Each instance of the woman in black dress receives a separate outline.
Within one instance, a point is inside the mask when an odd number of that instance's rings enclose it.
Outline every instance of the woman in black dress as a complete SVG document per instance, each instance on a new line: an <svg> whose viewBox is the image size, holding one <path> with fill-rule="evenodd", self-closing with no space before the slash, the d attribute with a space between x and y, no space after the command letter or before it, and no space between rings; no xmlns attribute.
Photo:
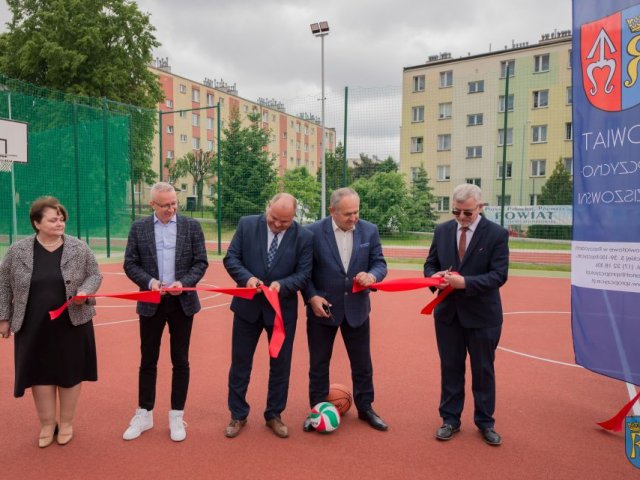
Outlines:
<svg viewBox="0 0 640 480"><path fill-rule="evenodd" d="M66 445L73 437L73 417L83 381L97 381L97 369L95 341L92 321L95 311L93 299L76 299L61 316L52 321L48 312L57 309L73 296L96 293L102 279L95 257L87 245L79 239L64 235L65 225L69 214L55 197L41 197L33 202L30 211L30 220L36 234L16 242L8 250L0 266L0 337L9 338L15 333L15 397L23 397L25 389L31 388L40 424L39 447L43 448L52 444L55 439L59 445Z"/></svg>

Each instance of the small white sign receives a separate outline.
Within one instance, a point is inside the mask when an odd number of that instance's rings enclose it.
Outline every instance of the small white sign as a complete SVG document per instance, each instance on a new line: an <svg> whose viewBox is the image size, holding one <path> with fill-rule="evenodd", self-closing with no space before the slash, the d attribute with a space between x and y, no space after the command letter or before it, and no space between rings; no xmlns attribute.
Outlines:
<svg viewBox="0 0 640 480"><path fill-rule="evenodd" d="M504 223L505 226L518 225L572 225L572 205L537 205L535 206L505 206ZM500 224L501 216L501 206L485 206L483 210L487 219Z"/></svg>

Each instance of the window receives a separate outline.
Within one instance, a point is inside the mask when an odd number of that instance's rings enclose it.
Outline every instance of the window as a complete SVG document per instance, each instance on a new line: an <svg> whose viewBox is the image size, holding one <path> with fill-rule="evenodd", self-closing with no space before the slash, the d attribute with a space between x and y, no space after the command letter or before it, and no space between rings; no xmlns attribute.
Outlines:
<svg viewBox="0 0 640 480"><path fill-rule="evenodd" d="M566 102L568 105L572 104L572 87L570 86L568 87L566 87Z"/></svg>
<svg viewBox="0 0 640 480"><path fill-rule="evenodd" d="M506 177L507 179L512 177L512 162L507 162L506 167ZM502 179L503 177L503 163L501 162L497 164L498 170L498 179Z"/></svg>
<svg viewBox="0 0 640 480"><path fill-rule="evenodd" d="M572 176L573 174L573 158L571 157L564 157L562 160L564 169L570 173Z"/></svg>
<svg viewBox="0 0 640 480"><path fill-rule="evenodd" d="M196 127L200 125L200 116L201 115L193 113L195 114L192 114L192 126L196 126Z"/></svg>
<svg viewBox="0 0 640 480"><path fill-rule="evenodd" d="M173 125L167 125L166 130L167 134L172 134L174 133L174 129Z"/></svg>
<svg viewBox="0 0 640 480"><path fill-rule="evenodd" d="M569 49L568 52L568 59L567 68L570 69L572 68L572 49Z"/></svg>
<svg viewBox="0 0 640 480"><path fill-rule="evenodd" d="M211 117L206 117L206 128L209 130L213 130L214 126L214 119Z"/></svg>
<svg viewBox="0 0 640 480"><path fill-rule="evenodd" d="M224 103L225 103L224 101L225 99L221 97L219 97L218 102L221 108L224 107Z"/></svg>
<svg viewBox="0 0 640 480"><path fill-rule="evenodd" d="M536 160L531 160L531 176L534 177L543 177L545 176L546 164L546 160L542 159L534 159Z"/></svg>
<svg viewBox="0 0 640 480"><path fill-rule="evenodd" d="M423 122L424 120L424 106L421 106L417 107L412 107L412 122Z"/></svg>
<svg viewBox="0 0 640 480"><path fill-rule="evenodd" d="M512 77L515 75L515 60L509 60L500 62L501 78L506 78L507 74L507 70L509 72L509 76Z"/></svg>
<svg viewBox="0 0 640 480"><path fill-rule="evenodd" d="M465 181L468 185L469 184L475 185L481 188L481 178L466 178Z"/></svg>
<svg viewBox="0 0 640 480"><path fill-rule="evenodd" d="M550 91L546 90L533 91L533 108L542 108L548 106L548 97Z"/></svg>
<svg viewBox="0 0 640 480"><path fill-rule="evenodd" d="M466 158L481 158L482 156L482 146L470 146L466 147Z"/></svg>
<svg viewBox="0 0 640 480"><path fill-rule="evenodd" d="M473 81L468 83L468 93L477 93L484 92L484 80L480 80L478 81Z"/></svg>
<svg viewBox="0 0 640 480"><path fill-rule="evenodd" d="M305 124L304 127L304 135L309 135L309 126Z"/></svg>
<svg viewBox="0 0 640 480"><path fill-rule="evenodd" d="M282 138L285 139L287 138L287 133L286 131L282 133Z"/></svg>
<svg viewBox="0 0 640 480"><path fill-rule="evenodd" d="M508 111L513 111L514 109L514 96L513 94L509 94L507 102ZM504 95L500 95L502 96L499 96L499 112L504 112L505 110L505 99Z"/></svg>
<svg viewBox="0 0 640 480"><path fill-rule="evenodd" d="M512 145L513 143L513 131L512 127L507 129L506 144L508 145ZM504 146L505 142L504 135L504 129L499 129L499 134L498 145L500 146Z"/></svg>
<svg viewBox="0 0 640 480"><path fill-rule="evenodd" d="M478 113L476 114L471 114L467 115L467 126L471 126L482 125L483 123L483 115L482 113Z"/></svg>
<svg viewBox="0 0 640 480"><path fill-rule="evenodd" d="M179 87L179 91L181 94L185 94L187 93L187 89L186 85L182 84L180 84Z"/></svg>
<svg viewBox="0 0 640 480"><path fill-rule="evenodd" d="M187 141L188 139L186 134L180 134L180 142L183 143L187 143Z"/></svg>
<svg viewBox="0 0 640 480"><path fill-rule="evenodd" d="M179 114L179 117L184 119L185 117L186 119L186 112L182 111L181 111L177 114Z"/></svg>
<svg viewBox="0 0 640 480"><path fill-rule="evenodd" d="M248 109L248 105L244 105L243 107L244 113L247 113L249 108Z"/></svg>
<svg viewBox="0 0 640 480"><path fill-rule="evenodd" d="M440 151L447 151L451 150L451 134L443 134L437 136L437 150Z"/></svg>
<svg viewBox="0 0 640 480"><path fill-rule="evenodd" d="M174 151L172 150L167 150L166 157L168 159L173 159L174 157Z"/></svg>
<svg viewBox="0 0 640 480"><path fill-rule="evenodd" d="M171 99L165 99L165 103L166 107L171 108L173 108L173 100Z"/></svg>
<svg viewBox="0 0 640 480"><path fill-rule="evenodd" d="M215 194L215 189L214 185L210 184L209 186L208 184L208 196L213 197Z"/></svg>
<svg viewBox="0 0 640 480"><path fill-rule="evenodd" d="M419 75L413 77L413 92L421 92L425 90L425 75Z"/></svg>
<svg viewBox="0 0 640 480"><path fill-rule="evenodd" d="M533 125L532 128L532 143L545 143L547 140L547 125Z"/></svg>
<svg viewBox="0 0 640 480"><path fill-rule="evenodd" d="M182 183L180 188L182 191L186 191L188 187L188 185L186 183Z"/></svg>
<svg viewBox="0 0 640 480"><path fill-rule="evenodd" d="M213 140L207 140L207 151L213 151L214 147L214 143Z"/></svg>
<svg viewBox="0 0 640 480"><path fill-rule="evenodd" d="M411 137L411 153L419 153L423 152L423 137Z"/></svg>
<svg viewBox="0 0 640 480"><path fill-rule="evenodd" d="M565 125L565 140L573 140L573 135L572 122L566 122Z"/></svg>
<svg viewBox="0 0 640 480"><path fill-rule="evenodd" d="M212 93L207 93L206 98L206 100L207 106L214 106L214 94Z"/></svg>
<svg viewBox="0 0 640 480"><path fill-rule="evenodd" d="M437 197L437 211L442 212L448 212L450 208L450 197L446 196L444 197Z"/></svg>
<svg viewBox="0 0 640 480"><path fill-rule="evenodd" d="M545 72L549 71L549 58L550 58L549 54L545 54L539 55L534 56L534 72L538 73Z"/></svg>
<svg viewBox="0 0 640 480"><path fill-rule="evenodd" d="M194 182L194 184L192 184L192 196L197 196L197 186Z"/></svg>
<svg viewBox="0 0 640 480"><path fill-rule="evenodd" d="M269 115L267 111L264 111L262 114L262 119L263 123L267 123L269 120Z"/></svg>
<svg viewBox="0 0 640 480"><path fill-rule="evenodd" d="M453 70L448 70L450 71L440 72L440 82L439 84L440 88L452 87L453 83Z"/></svg>
<svg viewBox="0 0 640 480"><path fill-rule="evenodd" d="M192 101L195 102L200 102L200 94L199 90L196 89L192 89Z"/></svg>
<svg viewBox="0 0 640 480"><path fill-rule="evenodd" d="M440 103L439 106L439 119L447 119L452 117L452 105L451 101L446 103Z"/></svg>
<svg viewBox="0 0 640 480"><path fill-rule="evenodd" d="M449 181L450 179L450 166L448 165L440 165L438 166L437 167L437 181Z"/></svg>
<svg viewBox="0 0 640 480"><path fill-rule="evenodd" d="M539 199L540 195L538 194L531 194L529 195L530 199L530 205L533 206L538 205L539 203Z"/></svg>
<svg viewBox="0 0 640 480"><path fill-rule="evenodd" d="M410 178L412 183L416 181L419 170L419 167L411 167L410 170Z"/></svg>
<svg viewBox="0 0 640 480"><path fill-rule="evenodd" d="M511 205L511 195L505 195L504 200L504 205L507 206ZM497 195L497 204L498 206L502 206L503 204L503 198L500 194L498 197Z"/></svg>
<svg viewBox="0 0 640 480"><path fill-rule="evenodd" d="M196 137L195 136L192 140L192 145L193 149L199 149L200 147L200 138Z"/></svg>

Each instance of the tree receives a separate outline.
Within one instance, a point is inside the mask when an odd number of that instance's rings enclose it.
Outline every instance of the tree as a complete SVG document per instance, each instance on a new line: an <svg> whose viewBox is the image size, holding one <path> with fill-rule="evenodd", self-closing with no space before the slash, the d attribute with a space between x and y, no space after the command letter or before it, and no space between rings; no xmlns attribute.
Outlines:
<svg viewBox="0 0 640 480"><path fill-rule="evenodd" d="M150 23L148 14L141 13L136 3L126 0L78 0L73 2L62 0L6 0L13 17L7 24L8 31L0 35L0 72L8 76L67 93L107 99L148 109L155 109L163 94L157 78L147 67L153 58L152 50L160 45L153 33L155 29ZM155 113L148 110L133 112L133 181L151 183L156 176L151 167L152 146L155 124Z"/></svg>
<svg viewBox="0 0 640 480"><path fill-rule="evenodd" d="M362 178L353 183L352 188L357 191L361 199L360 208L360 213L363 218L377 225L381 233L402 233L407 231L410 202L405 181L401 174L393 172L387 173L378 173L370 178Z"/></svg>
<svg viewBox="0 0 640 480"><path fill-rule="evenodd" d="M410 200L410 206L408 214L409 219L408 226L410 230L422 232L432 231L438 218L437 214L433 208L433 204L437 201L433 193L433 189L429 184L429 179L428 174L422 165L415 170L415 175L412 181L409 194Z"/></svg>
<svg viewBox="0 0 640 480"><path fill-rule="evenodd" d="M376 156L370 157L364 153L360 153L360 160L354 162L353 173L352 177L354 181L363 178L369 178L379 172L379 166L380 162Z"/></svg>
<svg viewBox="0 0 640 480"><path fill-rule="evenodd" d="M335 152L325 152L326 164L326 204L329 205L330 194L336 189L347 186L351 183L352 172L352 168L347 165L346 172L346 183L345 180L344 169L345 153L343 144L339 142L336 147ZM321 168L318 168L317 173L317 182L321 187ZM320 213L320 206L318 206L317 212Z"/></svg>
<svg viewBox="0 0 640 480"><path fill-rule="evenodd" d="M542 187L538 202L541 205L571 205L573 200L573 184L571 174L565 168L562 159L559 159L552 173ZM527 229L528 236L536 238L563 239L572 239L572 227L569 225L533 225Z"/></svg>
<svg viewBox="0 0 640 480"><path fill-rule="evenodd" d="M221 163L221 191L220 198L223 222L234 226L241 216L260 213L264 210L268 201L275 193L277 189L277 174L274 167L275 155L269 153L266 149L269 143L269 132L260 126L260 115L251 113L247 117L251 124L247 127L243 127L238 110L234 108L231 113L231 119L220 141Z"/></svg>
<svg viewBox="0 0 640 480"><path fill-rule="evenodd" d="M385 160L379 163L377 169L380 172L386 173L393 172L397 172L398 170L398 165L393 158L394 157L388 156Z"/></svg>
<svg viewBox="0 0 640 480"><path fill-rule="evenodd" d="M196 209L201 211L204 197L203 193L205 182L214 176L213 171L215 163L215 158L212 151L205 151L199 149L194 152L189 152L171 164L170 160L167 160L166 166L172 179L176 180L189 174L193 177L194 183L196 186L196 192L197 200Z"/></svg>
<svg viewBox="0 0 640 480"><path fill-rule="evenodd" d="M317 214L320 210L321 188L320 183L313 178L305 167L299 167L295 169L286 171L282 180L284 191L296 197L299 203L299 210L301 214L299 220L303 222L306 220L314 220L318 218Z"/></svg>

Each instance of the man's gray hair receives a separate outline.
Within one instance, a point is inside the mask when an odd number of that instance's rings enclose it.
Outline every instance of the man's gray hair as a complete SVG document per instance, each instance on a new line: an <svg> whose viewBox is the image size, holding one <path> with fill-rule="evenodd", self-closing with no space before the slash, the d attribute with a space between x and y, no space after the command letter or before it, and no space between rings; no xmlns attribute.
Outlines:
<svg viewBox="0 0 640 480"><path fill-rule="evenodd" d="M475 199L478 204L482 204L482 194L481 190L477 185L465 183L466 184L461 184L454 188L453 193L453 201L458 202L463 202L471 198Z"/></svg>
<svg viewBox="0 0 640 480"><path fill-rule="evenodd" d="M170 183L164 182L156 182L151 188L150 192L151 194L151 198L153 198L154 197L156 193L164 192L168 192L175 191L175 188Z"/></svg>
<svg viewBox="0 0 640 480"><path fill-rule="evenodd" d="M335 208L342 199L348 196L355 196L359 199L360 197L356 191L348 187L345 187L334 190L331 195L329 205L331 208Z"/></svg>

